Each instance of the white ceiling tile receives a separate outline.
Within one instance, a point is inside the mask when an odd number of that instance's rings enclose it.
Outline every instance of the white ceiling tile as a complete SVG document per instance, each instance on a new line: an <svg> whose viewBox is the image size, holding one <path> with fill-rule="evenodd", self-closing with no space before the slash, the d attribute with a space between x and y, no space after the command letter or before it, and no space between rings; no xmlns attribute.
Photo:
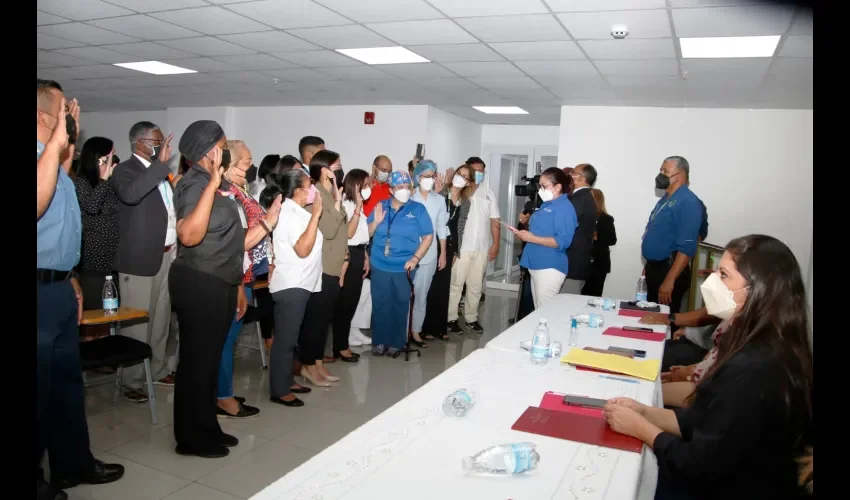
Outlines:
<svg viewBox="0 0 850 500"><path fill-rule="evenodd" d="M203 56L234 55L255 53L255 51L212 37L197 37L182 39L162 41L161 44L191 53Z"/></svg>
<svg viewBox="0 0 850 500"><path fill-rule="evenodd" d="M329 26L351 24L350 20L318 4L308 0L266 0L241 4L229 5L228 8L243 15L280 29Z"/></svg>
<svg viewBox="0 0 850 500"><path fill-rule="evenodd" d="M110 31L80 23L67 23L38 27L38 32L41 33L82 43L88 45L97 45L138 41L138 39Z"/></svg>
<svg viewBox="0 0 850 500"><path fill-rule="evenodd" d="M494 43L490 44L491 48L502 54L506 58L513 61L524 60L550 61L576 59L585 59L585 55L579 49L575 42L569 41L542 41L538 42L512 42Z"/></svg>
<svg viewBox="0 0 850 500"><path fill-rule="evenodd" d="M257 70L269 70L295 68L296 66L290 62L281 60L267 54L252 54L250 55L224 56L219 56L215 58L219 61L246 69Z"/></svg>
<svg viewBox="0 0 850 500"><path fill-rule="evenodd" d="M538 103L552 101L557 98L552 92L544 88L538 88L534 89L492 89L492 92L499 97L514 100L521 100L526 103ZM531 112L527 107L519 105L525 110Z"/></svg>
<svg viewBox="0 0 850 500"><path fill-rule="evenodd" d="M122 17L89 21L88 24L112 31L147 40L157 40L192 37L201 35L200 33L144 15L135 15Z"/></svg>
<svg viewBox="0 0 850 500"><path fill-rule="evenodd" d="M617 97L615 90L611 88L601 79L584 79L574 80L567 85L553 86L549 87L550 91L561 99L586 99L597 98L612 99Z"/></svg>
<svg viewBox="0 0 850 500"><path fill-rule="evenodd" d="M281 53L273 53L277 57L292 62L301 66L312 68L333 67L360 66L364 64L360 62L336 52L327 50L309 51Z"/></svg>
<svg viewBox="0 0 850 500"><path fill-rule="evenodd" d="M454 18L461 17L474 17L504 15L537 14L549 12L541 0L489 0L485 1L477 0L429 0L432 5L447 15Z"/></svg>
<svg viewBox="0 0 850 500"><path fill-rule="evenodd" d="M94 62L104 64L112 64L126 62L132 62L134 59L126 54L100 47L81 47L77 48L60 49L55 52L65 54L72 57L87 59Z"/></svg>
<svg viewBox="0 0 850 500"><path fill-rule="evenodd" d="M211 6L207 7L161 12L150 14L155 18L209 35L239 33L268 30L269 27L248 18L222 8Z"/></svg>
<svg viewBox="0 0 850 500"><path fill-rule="evenodd" d="M609 59L651 59L672 58L676 57L674 42L673 38L660 38L655 39L593 40L583 40L578 42L592 60Z"/></svg>
<svg viewBox="0 0 850 500"><path fill-rule="evenodd" d="M668 16L666 10L629 10L623 11L588 12L564 14L557 15L575 39L580 40L590 39L611 40L611 27L615 24L625 24L629 30L628 39L643 38L668 38L672 36Z"/></svg>
<svg viewBox="0 0 850 500"><path fill-rule="evenodd" d="M793 13L792 9L773 6L741 6L739 7L721 7L686 9L672 9L672 15L677 36L681 38L694 37L755 36L782 35L787 31L790 25Z"/></svg>
<svg viewBox="0 0 850 500"><path fill-rule="evenodd" d="M547 61L527 61L517 62L516 65L523 71L532 77L541 76L589 77L598 76L598 72L588 60L572 60L555 62Z"/></svg>
<svg viewBox="0 0 850 500"><path fill-rule="evenodd" d="M598 0L545 0L554 12L584 12L610 10L627 10L650 9L662 9L666 8L665 0L606 0L602 1Z"/></svg>
<svg viewBox="0 0 850 500"><path fill-rule="evenodd" d="M59 68L50 70L60 78L77 79L88 79L114 77L131 76L141 74L135 71L111 65L94 65L90 66L82 66L71 68Z"/></svg>
<svg viewBox="0 0 850 500"><path fill-rule="evenodd" d="M443 44L475 42L475 38L451 21L446 19L411 21L387 23L374 23L366 25L371 29L392 40L399 44L406 45L418 45Z"/></svg>
<svg viewBox="0 0 850 500"><path fill-rule="evenodd" d="M671 8L683 8L706 7L720 7L738 5L750 5L764 3L763 0L670 0L670 4Z"/></svg>
<svg viewBox="0 0 850 500"><path fill-rule="evenodd" d="M523 76L521 71L508 62L455 62L441 64L450 70L462 76L469 77L500 76Z"/></svg>
<svg viewBox="0 0 850 500"><path fill-rule="evenodd" d="M208 76L220 82L254 83L266 83L271 87L273 86L272 77L269 76L256 71L236 71L234 72L208 73ZM232 85L227 88L233 89Z"/></svg>
<svg viewBox="0 0 850 500"><path fill-rule="evenodd" d="M647 60L605 60L595 61L596 67L603 76L616 75L670 75L674 76L679 74L678 64L676 59L649 59Z"/></svg>
<svg viewBox="0 0 850 500"><path fill-rule="evenodd" d="M813 34L813 19L812 15L806 12L802 11L798 13L789 33L792 34L806 34L810 35Z"/></svg>
<svg viewBox="0 0 850 500"><path fill-rule="evenodd" d="M673 76L656 75L652 76L646 75L630 75L628 76L611 76L605 77L608 83L619 92L624 88L639 92L645 89L673 89L682 88L683 84L683 80L679 77Z"/></svg>
<svg viewBox="0 0 850 500"><path fill-rule="evenodd" d="M488 42L571 40L569 35L551 14L536 15L502 16L457 19L457 22L481 41Z"/></svg>
<svg viewBox="0 0 850 500"><path fill-rule="evenodd" d="M65 49L55 51L37 51L37 62L41 63L43 67L58 67L91 65L96 63L91 60L71 56L63 53Z"/></svg>
<svg viewBox="0 0 850 500"><path fill-rule="evenodd" d="M293 69L264 71L264 73L281 79L282 80L290 82L310 82L309 88L314 88L314 83L318 81L326 80L328 76L312 69L297 68Z"/></svg>
<svg viewBox="0 0 850 500"><path fill-rule="evenodd" d="M201 72L222 72L239 70L241 68L210 58L187 58L181 59L169 60L168 63L181 67Z"/></svg>
<svg viewBox="0 0 850 500"><path fill-rule="evenodd" d="M442 14L422 0L375 0L363 1L341 0L318 0L317 2L354 21L361 23L388 22L397 21L434 19L444 18Z"/></svg>
<svg viewBox="0 0 850 500"><path fill-rule="evenodd" d="M137 42L136 43L109 45L103 47L105 48L136 57L136 60L165 60L183 58L191 58L193 54L153 42ZM124 62L127 62L126 57Z"/></svg>
<svg viewBox="0 0 850 500"><path fill-rule="evenodd" d="M687 77L687 82L692 85L709 84L738 84L744 86L750 86L759 85L767 72L771 62L769 58L739 58L735 59L687 59L682 61L681 66L682 71Z"/></svg>
<svg viewBox="0 0 850 500"><path fill-rule="evenodd" d="M796 36L788 36L784 41L781 50L775 55L785 57L813 57L813 35L798 35Z"/></svg>
<svg viewBox="0 0 850 500"><path fill-rule="evenodd" d="M477 43L470 44L423 45L413 46L407 46L408 49L434 62L478 62L501 61L504 59L485 44Z"/></svg>
<svg viewBox="0 0 850 500"><path fill-rule="evenodd" d="M348 25L344 26L333 26L325 27L305 28L289 30L289 33L301 38L330 49L355 48L378 47L383 47L396 45L393 42L360 25Z"/></svg>
<svg viewBox="0 0 850 500"><path fill-rule="evenodd" d="M813 78L813 58L795 58L775 57L770 68L770 75L781 78L788 79L789 81L804 82L811 82Z"/></svg>
<svg viewBox="0 0 850 500"><path fill-rule="evenodd" d="M338 68L322 68L317 71L333 78L343 80L364 80L386 78L392 78L391 76L372 67L366 66Z"/></svg>
<svg viewBox="0 0 850 500"><path fill-rule="evenodd" d="M69 22L69 19L64 18L51 14L37 10L37 26Z"/></svg>
<svg viewBox="0 0 850 500"><path fill-rule="evenodd" d="M198 7L208 6L208 3L203 0L112 0L108 0L110 3L142 13Z"/></svg>
<svg viewBox="0 0 850 500"><path fill-rule="evenodd" d="M532 79L526 76L510 77L500 77L489 76L485 77L475 77L468 79L472 82L488 90L502 89L517 90L528 90L542 88L539 84Z"/></svg>
<svg viewBox="0 0 850 500"><path fill-rule="evenodd" d="M442 90L448 90L473 89L478 88L471 82L464 78L441 78L439 79L419 79L414 83L419 87L441 91Z"/></svg>
<svg viewBox="0 0 850 500"><path fill-rule="evenodd" d="M52 36L41 33L37 33L37 49L46 49L46 50L63 48L78 47L85 44Z"/></svg>
<svg viewBox="0 0 850 500"><path fill-rule="evenodd" d="M37 0L37 9L55 15L78 21L110 17L133 14L132 11L98 0Z"/></svg>
<svg viewBox="0 0 850 500"><path fill-rule="evenodd" d="M271 53L310 50L320 49L320 47L281 31L266 31L262 32L228 35L223 35L218 38L261 52Z"/></svg>
<svg viewBox="0 0 850 500"><path fill-rule="evenodd" d="M393 64L376 66L376 68L385 73L395 77L411 80L427 79L448 78L455 77L455 74L439 65L434 63L412 63L410 64Z"/></svg>

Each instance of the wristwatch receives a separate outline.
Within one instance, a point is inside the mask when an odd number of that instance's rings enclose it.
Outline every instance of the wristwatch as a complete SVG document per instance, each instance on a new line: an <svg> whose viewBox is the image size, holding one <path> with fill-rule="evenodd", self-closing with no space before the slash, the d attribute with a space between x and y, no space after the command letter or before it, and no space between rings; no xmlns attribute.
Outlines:
<svg viewBox="0 0 850 500"><path fill-rule="evenodd" d="M675 327L675 313L672 313L668 314L668 321L671 328Z"/></svg>

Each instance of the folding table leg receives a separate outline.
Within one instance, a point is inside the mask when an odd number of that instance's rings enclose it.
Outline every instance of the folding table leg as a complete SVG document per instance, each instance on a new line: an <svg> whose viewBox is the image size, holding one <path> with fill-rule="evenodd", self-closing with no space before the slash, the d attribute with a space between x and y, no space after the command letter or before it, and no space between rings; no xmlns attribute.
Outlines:
<svg viewBox="0 0 850 500"><path fill-rule="evenodd" d="M119 366L116 369L115 386L113 396L113 404L117 404L119 400L120 394L123 367Z"/></svg>
<svg viewBox="0 0 850 500"><path fill-rule="evenodd" d="M152 378L151 371L150 358L146 358L144 361L146 376L148 393L148 397L151 413L152 418L152 422L155 426L158 422L156 411L156 404L155 400L156 398Z"/></svg>

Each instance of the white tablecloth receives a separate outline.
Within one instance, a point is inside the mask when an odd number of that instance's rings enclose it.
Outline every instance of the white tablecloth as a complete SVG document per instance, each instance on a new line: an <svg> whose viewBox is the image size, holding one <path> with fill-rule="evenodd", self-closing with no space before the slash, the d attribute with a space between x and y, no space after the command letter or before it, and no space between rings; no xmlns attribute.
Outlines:
<svg viewBox="0 0 850 500"><path fill-rule="evenodd" d="M417 499L461 500L498 498L515 500L570 499L596 500L651 499L654 494L657 466L651 451L645 448L641 454L615 450L511 430L513 423L530 406L538 406L545 391L586 394L598 398L627 396L647 404L657 404L658 384L578 370L552 359L543 367L531 365L528 353L519 349L519 338L530 338L539 316L532 315L490 342L485 349L476 351L419 389L254 496L252 500ZM512 477L464 476L460 460L490 446L521 441L535 442L541 457L538 469L527 475ZM454 390L464 387L478 391L479 402L464 418L458 419L444 416L441 409L442 400ZM663 344L612 337L618 346L639 348L660 356ZM579 342L593 342L595 334L580 332ZM517 338L503 343L514 348L500 348L500 338L506 335ZM546 308L539 312L553 319L559 316ZM565 302L574 301L574 297L562 296Z"/></svg>

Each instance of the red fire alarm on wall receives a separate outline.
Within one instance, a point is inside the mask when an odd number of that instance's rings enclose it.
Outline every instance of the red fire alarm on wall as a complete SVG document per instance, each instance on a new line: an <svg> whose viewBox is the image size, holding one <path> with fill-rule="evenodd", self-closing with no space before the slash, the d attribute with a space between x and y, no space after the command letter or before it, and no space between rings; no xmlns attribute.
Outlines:
<svg viewBox="0 0 850 500"><path fill-rule="evenodd" d="M365 112L364 119L364 124L369 125L373 125L375 122L375 113L373 112Z"/></svg>

